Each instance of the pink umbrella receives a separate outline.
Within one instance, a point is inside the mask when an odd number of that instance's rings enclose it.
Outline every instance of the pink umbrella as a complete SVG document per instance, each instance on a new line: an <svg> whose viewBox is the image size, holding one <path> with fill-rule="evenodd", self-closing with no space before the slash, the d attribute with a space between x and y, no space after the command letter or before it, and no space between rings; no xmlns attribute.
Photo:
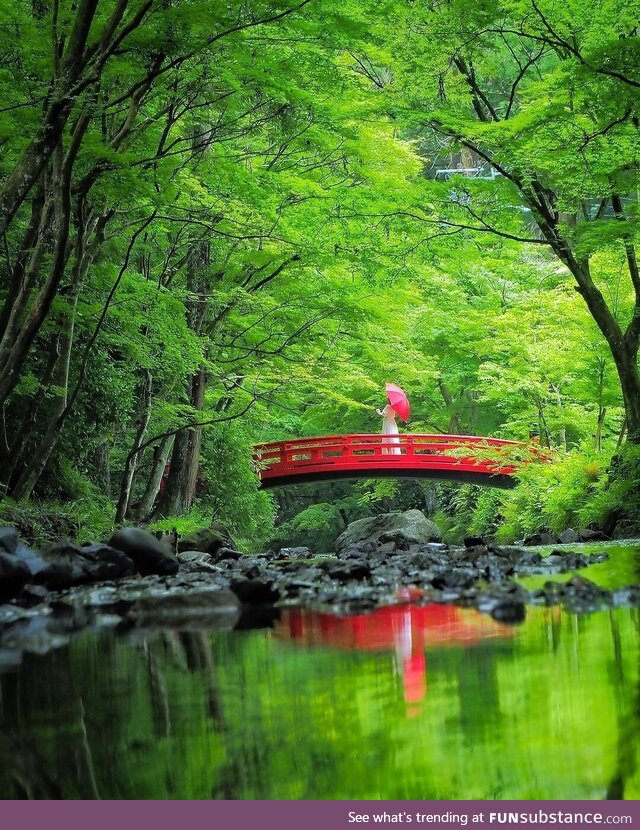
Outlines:
<svg viewBox="0 0 640 830"><path fill-rule="evenodd" d="M386 391L388 402L402 420L407 421L410 416L410 404L406 393L398 386L391 383L386 383Z"/></svg>

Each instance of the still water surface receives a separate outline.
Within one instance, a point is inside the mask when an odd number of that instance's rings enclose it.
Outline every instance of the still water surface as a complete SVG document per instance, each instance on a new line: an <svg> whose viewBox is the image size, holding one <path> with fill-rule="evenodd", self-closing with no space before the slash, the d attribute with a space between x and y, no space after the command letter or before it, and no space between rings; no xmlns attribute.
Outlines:
<svg viewBox="0 0 640 830"><path fill-rule="evenodd" d="M7 668L0 677L0 798L363 799L636 799L640 797L638 758L640 731L640 615L638 609L620 609L578 616L553 608L529 608L524 624L510 628L468 609L404 606L344 619L292 610L283 612L270 628L238 631L145 631L122 637L109 632L85 635L46 655L25 654L19 666ZM610 547L611 562L589 568L585 575L609 588L640 581L640 547ZM530 578L529 587L547 578Z"/></svg>

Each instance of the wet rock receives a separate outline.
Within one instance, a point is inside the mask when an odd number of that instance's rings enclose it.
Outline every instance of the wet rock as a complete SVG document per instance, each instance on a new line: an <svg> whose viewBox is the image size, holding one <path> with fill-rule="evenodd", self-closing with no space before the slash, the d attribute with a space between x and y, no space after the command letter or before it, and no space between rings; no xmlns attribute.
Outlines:
<svg viewBox="0 0 640 830"><path fill-rule="evenodd" d="M582 612L593 611L613 604L613 597L611 592L598 586L589 580L581 576L576 576L563 585L561 595L563 604L568 610Z"/></svg>
<svg viewBox="0 0 640 830"><path fill-rule="evenodd" d="M91 581L106 581L131 576L134 572L134 565L132 560L122 551L101 543L83 543L80 548L80 555L91 564Z"/></svg>
<svg viewBox="0 0 640 830"><path fill-rule="evenodd" d="M487 547L483 545L476 545L465 549L465 551L458 555L458 561L465 561L472 564L476 564L480 558L488 553Z"/></svg>
<svg viewBox="0 0 640 830"><path fill-rule="evenodd" d="M486 556L477 561L477 567L483 579L491 583L498 583L515 574L515 565L508 560Z"/></svg>
<svg viewBox="0 0 640 830"><path fill-rule="evenodd" d="M578 538L580 542L590 542L607 541L611 538L601 531L588 529L582 529L578 531Z"/></svg>
<svg viewBox="0 0 640 830"><path fill-rule="evenodd" d="M99 543L90 543L80 546L69 540L62 540L46 548L39 554L47 566L35 574L34 581L55 589L59 589L79 584L117 579L131 575L133 571L133 562L123 552Z"/></svg>
<svg viewBox="0 0 640 830"><path fill-rule="evenodd" d="M432 555L427 552L420 551L407 555L404 561L408 567L417 570L421 572L429 570L435 567L445 566L446 564L442 557ZM452 565L455 560L451 560Z"/></svg>
<svg viewBox="0 0 640 830"><path fill-rule="evenodd" d="M640 525L631 521L622 521L617 523L613 532L613 539L617 540L636 539L640 537Z"/></svg>
<svg viewBox="0 0 640 830"><path fill-rule="evenodd" d="M29 605L38 604L46 600L49 594L49 590L43 585L32 584L28 583L22 589L20 595L20 603Z"/></svg>
<svg viewBox="0 0 640 830"><path fill-rule="evenodd" d="M366 542L350 545L341 550L338 554L340 559L348 559L352 558L359 559L365 558L378 551L378 545L373 541Z"/></svg>
<svg viewBox="0 0 640 830"><path fill-rule="evenodd" d="M331 578L343 583L353 580L361 580L371 576L371 567L366 563L353 561L351 562L341 562L333 564L327 569L328 574Z"/></svg>
<svg viewBox="0 0 640 830"><path fill-rule="evenodd" d="M300 546L296 547L284 547L280 549L280 556L288 559L307 558L312 558L313 555L309 548L305 546Z"/></svg>
<svg viewBox="0 0 640 830"><path fill-rule="evenodd" d="M13 596L19 592L22 587L30 578L30 573L25 564L13 555L0 550L0 596L8 597Z"/></svg>
<svg viewBox="0 0 640 830"><path fill-rule="evenodd" d="M240 615L240 603L235 593L215 586L195 586L187 590L143 595L131 607L128 616L137 626L150 627L175 627L188 629L193 627L220 628L233 628Z"/></svg>
<svg viewBox="0 0 640 830"><path fill-rule="evenodd" d="M470 537L465 537L463 543L466 548L474 548L480 546L487 546L483 537L477 536L468 536Z"/></svg>
<svg viewBox="0 0 640 830"><path fill-rule="evenodd" d="M335 543L336 551L339 553L354 545L368 542L381 543L392 541L399 547L405 548L413 544L420 544L441 540L441 533L435 524L426 518L422 512L414 509L402 512L382 514L378 516L358 520L349 524L347 528L338 538Z"/></svg>
<svg viewBox="0 0 640 830"><path fill-rule="evenodd" d="M558 536L558 541L563 544L573 544L579 540L578 532L571 528L569 528L561 532Z"/></svg>
<svg viewBox="0 0 640 830"><path fill-rule="evenodd" d="M177 554L177 559L180 564L184 564L188 563L213 565L213 559L211 555L200 551L185 551Z"/></svg>
<svg viewBox="0 0 640 830"><path fill-rule="evenodd" d="M539 553L527 552L522 551L520 557L509 557L508 561L512 562L514 566L514 573L521 576L550 573L554 570L546 565L545 561Z"/></svg>
<svg viewBox="0 0 640 830"><path fill-rule="evenodd" d="M436 575L431 581L433 587L440 590L447 589L463 590L472 586L477 579L477 575L470 571L464 570L449 570Z"/></svg>
<svg viewBox="0 0 640 830"><path fill-rule="evenodd" d="M0 606L0 625L10 625L18 621L29 619L46 614L50 613L48 606L41 606L37 609L25 609L12 604L5 604Z"/></svg>
<svg viewBox="0 0 640 830"><path fill-rule="evenodd" d="M581 554L572 553L566 554L563 558L563 562L565 570L576 570L585 567L587 563L586 557Z"/></svg>
<svg viewBox="0 0 640 830"><path fill-rule="evenodd" d="M627 606L636 606L640 605L640 585L633 585L614 591L612 594L612 599L614 607Z"/></svg>
<svg viewBox="0 0 640 830"><path fill-rule="evenodd" d="M26 565L32 577L36 577L49 568L49 564L43 556L27 547L17 536L13 528L5 528L9 532L3 535L2 547Z"/></svg>
<svg viewBox="0 0 640 830"><path fill-rule="evenodd" d="M158 539L165 547L175 554L177 551L177 547L179 536L177 531L175 528L167 533L162 531L153 533L154 537Z"/></svg>
<svg viewBox="0 0 640 830"><path fill-rule="evenodd" d="M498 602L492 610L491 615L495 620L502 623L515 624L523 622L526 616L526 608L523 601L515 599L505 599Z"/></svg>
<svg viewBox="0 0 640 830"><path fill-rule="evenodd" d="M258 557L265 560L269 561L274 559L276 555L274 551L270 550L265 551L254 554L254 556Z"/></svg>
<svg viewBox="0 0 640 830"><path fill-rule="evenodd" d="M230 588L233 592L243 604L271 604L277 601L281 597L281 592L276 586L274 581L266 579L233 578L230 583Z"/></svg>
<svg viewBox="0 0 640 830"><path fill-rule="evenodd" d="M244 555L237 550L222 545L212 556L213 560L216 564L225 560L232 560L237 561Z"/></svg>
<svg viewBox="0 0 640 830"><path fill-rule="evenodd" d="M115 532L109 541L109 546L125 553L132 561L137 571L142 575L155 574L163 574L168 575L177 573L179 564L165 545L149 533L139 528L128 528L122 528Z"/></svg>
<svg viewBox="0 0 640 830"><path fill-rule="evenodd" d="M229 532L221 523L213 523L209 528L205 528L184 537L178 542L177 549L179 553L188 550L194 550L207 553L215 557L215 556L221 548L235 549L236 545Z"/></svg>
<svg viewBox="0 0 640 830"><path fill-rule="evenodd" d="M556 543L558 540L556 536L546 532L542 532L538 533L535 533L528 536L523 540L522 544L526 546L531 546L548 545Z"/></svg>
<svg viewBox="0 0 640 830"><path fill-rule="evenodd" d="M29 557L26 563L31 571L31 579L37 584L44 585L51 589L59 589L90 581L88 566L80 554L80 547L67 540L62 540L49 546L39 553Z"/></svg>
<svg viewBox="0 0 640 830"><path fill-rule="evenodd" d="M253 561L248 557L244 557L238 561L236 570L249 579L255 579L265 570L258 561Z"/></svg>
<svg viewBox="0 0 640 830"><path fill-rule="evenodd" d="M19 541L17 531L12 527L0 527L0 550L10 554L15 554Z"/></svg>
<svg viewBox="0 0 640 830"><path fill-rule="evenodd" d="M176 555L180 565L180 573L217 573L221 570L214 563L211 555L197 551L188 551Z"/></svg>
<svg viewBox="0 0 640 830"><path fill-rule="evenodd" d="M542 589L546 605L550 606L559 605L562 601L564 589L562 583L551 582L546 582Z"/></svg>

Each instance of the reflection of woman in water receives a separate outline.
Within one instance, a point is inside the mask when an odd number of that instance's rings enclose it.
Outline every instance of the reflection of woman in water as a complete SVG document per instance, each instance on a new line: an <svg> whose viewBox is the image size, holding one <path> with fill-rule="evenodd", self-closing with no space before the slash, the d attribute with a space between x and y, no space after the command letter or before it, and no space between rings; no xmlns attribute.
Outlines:
<svg viewBox="0 0 640 830"><path fill-rule="evenodd" d="M383 410L376 410L378 414L383 417L382 433L385 435L398 436L399 432L398 427L395 420L396 416L396 412L388 403ZM385 440L382 450L382 455L397 455L401 454L399 437ZM399 446L392 446L397 444Z"/></svg>

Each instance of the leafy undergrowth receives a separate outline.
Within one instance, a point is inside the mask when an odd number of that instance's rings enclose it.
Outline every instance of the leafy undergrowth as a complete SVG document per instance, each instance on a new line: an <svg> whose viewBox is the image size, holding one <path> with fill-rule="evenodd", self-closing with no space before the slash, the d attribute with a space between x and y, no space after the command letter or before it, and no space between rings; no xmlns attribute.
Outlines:
<svg viewBox="0 0 640 830"><path fill-rule="evenodd" d="M434 517L446 541L459 543L465 535L481 535L505 543L516 541L530 534L542 531L560 532L570 527L601 529L610 535L616 527L631 536L640 531L640 448L628 445L614 455L575 451L561 456L551 463L527 466L518 476L518 487L509 491L466 485L447 491L441 511Z"/></svg>
<svg viewBox="0 0 640 830"><path fill-rule="evenodd" d="M64 537L71 537L81 542L87 540L101 540L109 537L115 527L113 522L114 508L108 501L80 500L62 503L58 502L41 502L37 501L17 502L6 500L0 503L0 525L6 525L15 527L21 539L29 545L40 547Z"/></svg>
<svg viewBox="0 0 640 830"><path fill-rule="evenodd" d="M151 532L161 531L167 533L176 532L180 536L188 535L201 529L210 526L211 522L211 516L209 512L200 508L195 508L185 515L180 517L170 517L155 521L148 526L148 530Z"/></svg>

